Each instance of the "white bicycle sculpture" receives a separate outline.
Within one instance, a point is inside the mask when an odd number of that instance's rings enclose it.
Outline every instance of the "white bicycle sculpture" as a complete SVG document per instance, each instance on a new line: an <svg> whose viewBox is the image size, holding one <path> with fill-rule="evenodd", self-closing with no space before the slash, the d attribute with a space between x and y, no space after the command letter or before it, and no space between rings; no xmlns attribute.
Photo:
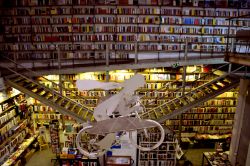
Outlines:
<svg viewBox="0 0 250 166"><path fill-rule="evenodd" d="M76 85L79 90L89 90L98 88L101 89L108 90L117 88L122 87L123 89L118 93L98 104L94 111L94 117L96 121L91 124L83 124L83 128L78 132L76 139L76 144L78 149L80 153L91 158L93 157L102 156L111 146L115 144L124 133L129 132L129 138L132 145L143 151L149 151L159 147L164 140L165 132L162 126L157 122L153 120L148 119L144 120L139 118L138 112L142 111L143 107L140 101L138 96L134 95L134 91L139 88L144 86L145 82L144 75L136 74L128 80L126 80L122 83L107 82L107 83L91 80L77 80ZM161 135L158 141L150 147L143 147L142 145L138 145L136 140L133 139L132 134L133 131L141 132L143 134L148 138L147 129L156 128L160 131ZM81 137L83 133L87 133L95 136L87 142L92 148L85 149L81 147Z"/></svg>

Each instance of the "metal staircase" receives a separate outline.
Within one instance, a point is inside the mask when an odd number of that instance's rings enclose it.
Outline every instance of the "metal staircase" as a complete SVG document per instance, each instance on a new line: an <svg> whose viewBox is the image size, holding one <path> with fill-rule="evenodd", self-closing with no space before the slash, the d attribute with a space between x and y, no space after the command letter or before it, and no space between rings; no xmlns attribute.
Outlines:
<svg viewBox="0 0 250 166"><path fill-rule="evenodd" d="M32 97L38 100L48 106L49 106L63 114L66 115L70 116L80 123L83 123L87 121L94 121L93 110L92 110L86 106L73 100L68 97L63 95L60 91L66 91L66 88L49 80L44 77L39 76L39 78L41 78L52 84L52 88L50 88L41 83L37 80L31 75L38 75L35 72L22 66L17 64L13 61L10 58L9 60L17 66L14 70L13 68L6 66L3 67L7 69L12 73L7 76L4 77L6 83L10 86L15 88L31 97ZM71 96L75 96L77 95L72 92ZM29 73L27 74L20 74L22 73ZM6 59L8 59L7 56ZM81 98L80 95L79 98ZM81 99L84 100L84 98Z"/></svg>
<svg viewBox="0 0 250 166"><path fill-rule="evenodd" d="M5 77L6 83L13 87L30 96L36 99L58 111L63 114L68 115L72 117L80 123L83 123L87 121L94 121L93 110L63 95L57 90L60 89L63 91L64 88L53 82L43 77L44 80L50 81L56 89L49 88L42 84L37 81L27 74L22 74L19 72L20 70L25 73L25 69L27 73L34 72L30 70L23 67L19 68L19 70L15 70L6 66L4 67L13 73L13 74ZM183 95L160 105L140 114L141 119L154 119L161 123L177 115L181 114L198 105L210 99L231 89L235 87L239 84L239 77L232 74L233 72L230 74L225 74L218 77L198 87L187 92ZM165 85L165 90L169 89ZM197 80L192 83L196 84ZM240 69L236 69L236 71Z"/></svg>
<svg viewBox="0 0 250 166"><path fill-rule="evenodd" d="M159 122L160 123L162 123L168 119L173 118L173 117L183 113L200 104L231 89L235 87L239 84L240 79L238 76L227 74L225 74L204 84L190 91L179 97L174 98L174 99L167 102L151 109L139 115L143 119L153 119Z"/></svg>
<svg viewBox="0 0 250 166"><path fill-rule="evenodd" d="M76 120L80 123L82 123L88 121L93 121L94 119L93 115L93 111L91 110L87 107L77 102L76 102L69 98L60 94L60 93L47 87L42 84L19 73L16 73L16 74L5 77L6 83L24 93L38 100L48 106L49 106L63 114L68 115L75 119Z"/></svg>

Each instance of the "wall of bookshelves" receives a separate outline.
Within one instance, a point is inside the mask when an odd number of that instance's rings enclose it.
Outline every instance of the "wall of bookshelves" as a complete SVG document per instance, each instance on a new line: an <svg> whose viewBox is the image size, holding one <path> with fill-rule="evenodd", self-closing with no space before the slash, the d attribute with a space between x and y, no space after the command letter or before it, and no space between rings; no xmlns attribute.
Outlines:
<svg viewBox="0 0 250 166"><path fill-rule="evenodd" d="M230 91L222 94L183 114L182 129L183 137L192 137L195 135L222 135L231 133L235 111L236 111L237 99L237 89L233 89ZM182 77L183 69L179 67L177 68L165 68L143 69L137 70L136 72L144 75L146 80L146 85L142 88L141 88L135 92L142 97L141 100L147 110L182 95ZM68 92L63 92L64 96L71 93L68 93L72 91L78 94L74 96L67 95L75 100L84 104L93 109L106 95L105 91L98 89L87 91L78 91L75 85L76 79L89 79L93 80L106 81L106 72L89 72L87 73L81 73L73 75L62 75L62 81L64 86L68 88ZM212 69L208 66L204 66L188 66L187 69L186 83L185 90L188 91L209 81L217 77L215 74L209 74ZM109 75L110 81L119 82L123 82L123 80L128 79L136 73L132 70L118 70L116 71L109 71ZM166 125L172 129L178 131L180 122L177 116L172 119L165 122ZM58 81L58 75L50 75L45 77L51 80ZM111 95L116 93L120 90L118 89L108 91ZM49 87L51 86L45 82L41 82ZM197 81L193 81L197 79L200 79ZM81 96L81 98L77 96L77 95Z"/></svg>
<svg viewBox="0 0 250 166"><path fill-rule="evenodd" d="M0 49L11 57L16 60L50 60L57 60L59 51L61 60L70 60L105 59L106 53L110 54L110 58L121 59L134 58L137 53L139 59L166 58L180 58L184 56L185 41L188 41L189 56L196 57L210 57L223 56L223 52L225 51L227 38L224 36L235 34L236 30L243 28L249 28L250 23L245 21L240 21L231 26L229 33L227 27L229 24L227 18L250 14L249 9L250 5L249 1L225 0L216 1L214 0L199 0L187 1L177 0L173 1L167 0L105 0L64 0L58 1L48 0L14 0L12 1L4 1L2 5L4 6L1 11L1 23Z"/></svg>
<svg viewBox="0 0 250 166"><path fill-rule="evenodd" d="M28 127L30 123L30 119L28 115L28 113L22 102L25 101L25 95L21 93L18 94L12 97L8 98L0 103L0 164L4 163L20 144L21 144L28 133Z"/></svg>

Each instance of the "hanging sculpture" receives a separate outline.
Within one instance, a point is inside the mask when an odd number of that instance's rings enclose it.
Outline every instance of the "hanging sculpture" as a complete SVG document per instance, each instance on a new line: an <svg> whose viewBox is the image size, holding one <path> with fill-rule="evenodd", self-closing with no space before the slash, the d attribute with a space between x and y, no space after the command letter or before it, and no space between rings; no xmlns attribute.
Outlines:
<svg viewBox="0 0 250 166"><path fill-rule="evenodd" d="M94 110L94 117L96 121L91 124L84 124L82 128L77 135L76 140L77 147L80 152L84 155L90 157L95 157L103 155L111 146L115 144L124 133L129 132L129 138L132 145L143 151L149 151L154 149L161 145L164 140L165 133L163 127L157 122L153 120L147 119L140 119L139 112L143 111L144 108L140 101L140 97L134 94L135 90L144 86L146 82L144 76L139 74L137 74L122 83L108 82L101 82L93 80L77 80L76 85L79 90L83 90L100 89L107 90L119 88L123 89L97 105L97 106ZM161 135L158 141L150 147L145 147L138 145L136 140L133 139L132 134L133 131L144 131L142 132L147 138L147 128L156 128L160 130ZM97 147L94 150L84 149L81 146L81 136L84 132L97 136L89 140L88 144Z"/></svg>

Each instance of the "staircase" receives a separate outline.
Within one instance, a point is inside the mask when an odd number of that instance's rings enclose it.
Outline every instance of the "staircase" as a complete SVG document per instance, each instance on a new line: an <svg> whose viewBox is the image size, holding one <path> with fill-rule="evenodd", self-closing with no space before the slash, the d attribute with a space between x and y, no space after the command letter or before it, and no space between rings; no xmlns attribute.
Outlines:
<svg viewBox="0 0 250 166"><path fill-rule="evenodd" d="M239 84L240 78L237 76L226 74L223 75L204 84L190 91L179 97L174 98L174 99L167 102L151 109L139 115L143 119L153 119L159 122L160 123L162 123L168 119L173 118L173 117L181 114L202 103L223 93L235 87Z"/></svg>
<svg viewBox="0 0 250 166"><path fill-rule="evenodd" d="M239 77L235 75L231 74L224 74L200 86L185 93L185 95L176 98L144 112L139 115L143 119L154 119L161 123L173 117L183 113L194 107L231 89L235 87L239 84ZM86 106L74 101L68 97L64 96L56 90L49 88L35 80L30 77L30 76L22 74L17 70L5 66L3 66L14 74L4 77L7 84L32 97L40 101L46 105L49 106L63 114L70 116L76 120L80 123L83 123L87 121L94 121L93 111ZM59 86L59 85L43 77L44 80L50 81L56 89L64 88ZM24 72L34 72L20 65L18 65L22 67L18 69ZM240 69L239 68L230 73L232 73ZM196 84L197 80L192 83ZM164 87L166 91L168 87Z"/></svg>
<svg viewBox="0 0 250 166"><path fill-rule="evenodd" d="M80 123L83 123L87 121L93 121L94 119L93 115L93 111L91 110L87 107L79 103L74 101L69 98L50 88L49 88L35 80L17 72L11 69L8 69L15 73L15 74L7 76L5 78L6 83L12 87L13 87L26 94L38 100L48 106L49 106L63 114L66 115L70 116ZM54 84L58 86L57 84L53 83Z"/></svg>

